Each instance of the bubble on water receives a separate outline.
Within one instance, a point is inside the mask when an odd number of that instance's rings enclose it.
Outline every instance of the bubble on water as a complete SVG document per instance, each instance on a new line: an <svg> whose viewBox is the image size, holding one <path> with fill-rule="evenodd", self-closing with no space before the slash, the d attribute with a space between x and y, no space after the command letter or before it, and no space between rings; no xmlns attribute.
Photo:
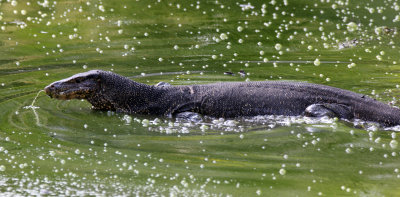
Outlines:
<svg viewBox="0 0 400 197"><path fill-rule="evenodd" d="M288 159L288 155L286 154L284 155L283 156L284 159Z"/></svg>
<svg viewBox="0 0 400 197"><path fill-rule="evenodd" d="M239 31L240 33L243 29L243 27L239 26L237 28L238 33Z"/></svg>
<svg viewBox="0 0 400 197"><path fill-rule="evenodd" d="M6 169L7 168L3 165L0 165L0 171L5 171Z"/></svg>
<svg viewBox="0 0 400 197"><path fill-rule="evenodd" d="M223 33L220 34L220 39L223 40L229 39L228 38L227 34Z"/></svg>
<svg viewBox="0 0 400 197"><path fill-rule="evenodd" d="M85 124L82 126L86 129L89 127L87 126L89 125Z"/></svg>
<svg viewBox="0 0 400 197"><path fill-rule="evenodd" d="M217 55L212 55L212 59L217 59Z"/></svg>
<svg viewBox="0 0 400 197"><path fill-rule="evenodd" d="M239 123L237 121L233 120L226 120L223 124L223 125L231 127L235 126Z"/></svg>
<svg viewBox="0 0 400 197"><path fill-rule="evenodd" d="M209 129L209 126L203 124L203 125L200 126L200 128L203 132L208 129Z"/></svg>
<svg viewBox="0 0 400 197"><path fill-rule="evenodd" d="M375 148L371 147L369 148L370 152L374 151L374 149Z"/></svg>
<svg viewBox="0 0 400 197"><path fill-rule="evenodd" d="M26 163L22 164L20 164L17 166L21 169L22 169L28 166L28 164Z"/></svg>
<svg viewBox="0 0 400 197"><path fill-rule="evenodd" d="M358 29L358 25L354 22L351 22L347 24L347 30L350 32L356 31Z"/></svg>
<svg viewBox="0 0 400 197"><path fill-rule="evenodd" d="M319 142L317 140L313 140L312 139L311 144L315 145Z"/></svg>
<svg viewBox="0 0 400 197"><path fill-rule="evenodd" d="M179 48L179 46L178 45L174 45L173 49L174 48L176 50L180 49Z"/></svg>
<svg viewBox="0 0 400 197"><path fill-rule="evenodd" d="M286 170L282 168L282 169L279 170L279 174L284 175L286 174Z"/></svg>
<svg viewBox="0 0 400 197"><path fill-rule="evenodd" d="M347 66L348 68L352 68L356 66L356 64L354 63L349 64Z"/></svg>
<svg viewBox="0 0 400 197"><path fill-rule="evenodd" d="M257 195L261 195L262 193L260 189L259 188L256 192Z"/></svg>
<svg viewBox="0 0 400 197"><path fill-rule="evenodd" d="M79 155L81 153L79 149L77 149L73 152L75 152L75 154Z"/></svg>
<svg viewBox="0 0 400 197"><path fill-rule="evenodd" d="M101 12L105 12L105 9L103 5L99 5L98 8Z"/></svg>
<svg viewBox="0 0 400 197"><path fill-rule="evenodd" d="M148 119L143 119L142 122L141 122L143 127L148 127L150 122Z"/></svg>
<svg viewBox="0 0 400 197"><path fill-rule="evenodd" d="M315 62L313 62L315 66L319 66L321 62L320 61L318 58L313 61Z"/></svg>
<svg viewBox="0 0 400 197"><path fill-rule="evenodd" d="M274 46L276 50L279 50L277 51L281 50L282 46L280 43L276 43L278 44L274 44L276 45Z"/></svg>
<svg viewBox="0 0 400 197"><path fill-rule="evenodd" d="M125 120L125 124L129 125L132 121L132 117L128 115L124 115L122 119L124 122Z"/></svg>
<svg viewBox="0 0 400 197"><path fill-rule="evenodd" d="M352 153L352 152L351 148L346 148L345 152L348 154Z"/></svg>
<svg viewBox="0 0 400 197"><path fill-rule="evenodd" d="M395 140L391 140L389 144L392 149L394 149L398 147L398 142Z"/></svg>

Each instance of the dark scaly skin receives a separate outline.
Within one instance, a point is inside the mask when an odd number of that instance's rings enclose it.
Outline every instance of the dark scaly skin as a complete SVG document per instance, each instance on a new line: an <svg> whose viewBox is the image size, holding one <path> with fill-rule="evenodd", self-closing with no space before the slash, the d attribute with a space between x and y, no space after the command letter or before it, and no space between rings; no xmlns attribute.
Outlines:
<svg viewBox="0 0 400 197"><path fill-rule="evenodd" d="M124 113L172 116L182 112L194 112L204 115L228 118L244 116L269 115L285 115L289 116L308 115L306 108L314 104L322 105L330 111L334 111L339 118L348 119L356 118L361 120L377 122L385 126L391 126L400 125L400 110L389 106L363 95L337 88L309 83L272 81L219 83L204 85L172 86L152 86L135 82L125 77L106 71L95 70L78 74L71 77L51 84L45 88L46 93L51 97L59 99L87 99L95 109L106 110L113 110Z"/></svg>

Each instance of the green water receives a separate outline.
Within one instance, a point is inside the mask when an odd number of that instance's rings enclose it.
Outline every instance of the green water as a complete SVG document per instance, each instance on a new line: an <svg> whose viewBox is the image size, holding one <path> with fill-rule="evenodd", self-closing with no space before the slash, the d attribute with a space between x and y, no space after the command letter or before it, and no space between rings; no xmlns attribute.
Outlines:
<svg viewBox="0 0 400 197"><path fill-rule="evenodd" d="M68 101L54 100L39 92L50 83L90 69L110 70L142 83L153 84L164 81L174 85L211 83L217 81L242 81L285 80L304 81L337 87L368 95L380 101L399 106L400 88L400 70L398 20L399 2L394 0L347 1L343 0L231 1L143 1L101 1L97 0L19 1L0 0L0 191L3 195L68 195L181 196L400 196L399 128L384 129L370 124L364 128L347 122L325 119L317 121L302 117L261 117L257 119L211 120L196 124L163 117L129 116L107 112L91 111L89 102L76 100ZM340 45L351 43L352 39L357 39L357 46L340 49ZM236 73L242 69L248 74L244 77ZM234 72L235 76L223 75L227 71ZM34 107L29 107L38 94Z"/></svg>

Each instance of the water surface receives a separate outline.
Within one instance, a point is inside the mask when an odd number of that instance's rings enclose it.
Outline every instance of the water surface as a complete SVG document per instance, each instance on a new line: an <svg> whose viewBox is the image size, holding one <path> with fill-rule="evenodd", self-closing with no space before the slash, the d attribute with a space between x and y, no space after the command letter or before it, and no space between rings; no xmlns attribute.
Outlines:
<svg viewBox="0 0 400 197"><path fill-rule="evenodd" d="M391 105L399 106L399 35L397 31L399 2L393 0L341 1L320 0L246 1L100 1L21 1L0 1L0 193L7 195L117 195L258 196L400 196L400 166L397 128L386 130L372 124L362 127L348 122L329 119L315 120L302 117L270 117L243 118L232 120L208 119L199 124L161 117L129 115L91 110L88 102L79 100L65 101L54 100L38 92L51 82L93 69L109 70L131 78L136 81L152 85L162 81L177 85L233 81L289 80L324 84L364 94ZM237 73L242 69L248 74L243 78ZM224 75L228 70L236 75Z"/></svg>

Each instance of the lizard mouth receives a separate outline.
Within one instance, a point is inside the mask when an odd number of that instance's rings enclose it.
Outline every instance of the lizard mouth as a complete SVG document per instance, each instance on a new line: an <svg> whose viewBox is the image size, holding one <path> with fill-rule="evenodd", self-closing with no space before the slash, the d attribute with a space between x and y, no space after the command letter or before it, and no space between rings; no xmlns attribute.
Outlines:
<svg viewBox="0 0 400 197"><path fill-rule="evenodd" d="M62 81L57 81L45 87L44 89L47 95L48 95L52 98L60 99L60 100L81 99L85 99L89 96L94 92L94 84L88 81L86 82L78 83L74 83Z"/></svg>

